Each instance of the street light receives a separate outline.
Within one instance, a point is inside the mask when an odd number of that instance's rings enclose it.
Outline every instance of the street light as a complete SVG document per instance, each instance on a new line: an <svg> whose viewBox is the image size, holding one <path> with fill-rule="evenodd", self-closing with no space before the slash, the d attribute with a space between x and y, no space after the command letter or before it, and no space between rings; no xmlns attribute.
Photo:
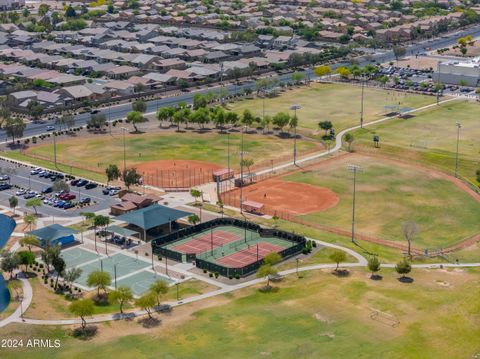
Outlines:
<svg viewBox="0 0 480 359"><path fill-rule="evenodd" d="M294 149L293 151L294 165L296 165L296 156L297 152L296 150L297 132L297 124L295 124L294 129ZM298 121L296 111L297 113L297 110L301 109L301 106L295 104L290 107L291 110L294 110L294 116L296 121Z"/></svg>
<svg viewBox="0 0 480 359"><path fill-rule="evenodd" d="M176 293L177 301L179 301L179 287L180 283L178 281L176 284L175 282L176 288Z"/></svg>
<svg viewBox="0 0 480 359"><path fill-rule="evenodd" d="M352 230L351 239L352 243L356 244L355 241L355 215L356 195L356 176L357 172L361 172L362 170L361 166L355 165L348 165L348 170L352 172L353 172L353 190L352 211Z"/></svg>
<svg viewBox="0 0 480 359"><path fill-rule="evenodd" d="M241 150L240 155L241 159L240 166L241 173L240 174L240 213L243 214L243 190L244 180L243 176L244 156L244 133L247 127L248 126L244 126L242 129L241 136Z"/></svg>
<svg viewBox="0 0 480 359"><path fill-rule="evenodd" d="M125 134L128 128L122 127L121 128L123 132L123 161L124 173L126 170L126 145Z"/></svg>
<svg viewBox="0 0 480 359"><path fill-rule="evenodd" d="M363 78L362 82L361 99L361 114L360 123L360 127L363 128L364 116L364 93L365 81Z"/></svg>
<svg viewBox="0 0 480 359"><path fill-rule="evenodd" d="M458 177L458 163L459 145L459 138L461 126L461 125L457 120L456 124L457 132L456 153L455 166L455 177Z"/></svg>

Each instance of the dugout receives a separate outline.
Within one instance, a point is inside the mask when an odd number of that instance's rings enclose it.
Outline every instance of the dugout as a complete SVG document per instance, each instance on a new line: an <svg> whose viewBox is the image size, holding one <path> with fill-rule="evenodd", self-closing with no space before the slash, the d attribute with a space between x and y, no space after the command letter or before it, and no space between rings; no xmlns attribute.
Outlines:
<svg viewBox="0 0 480 359"><path fill-rule="evenodd" d="M223 169L213 172L213 181L216 182L221 182L230 179L234 178L234 171L231 169Z"/></svg>
<svg viewBox="0 0 480 359"><path fill-rule="evenodd" d="M257 202L249 200L245 200L247 201L243 201L242 205L242 209L247 212L258 215L263 215L264 213L264 204Z"/></svg>

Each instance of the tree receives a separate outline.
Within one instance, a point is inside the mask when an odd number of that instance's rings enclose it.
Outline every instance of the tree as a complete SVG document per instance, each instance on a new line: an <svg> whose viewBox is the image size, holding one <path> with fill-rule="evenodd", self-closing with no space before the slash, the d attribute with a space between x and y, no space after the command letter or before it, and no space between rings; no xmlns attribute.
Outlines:
<svg viewBox="0 0 480 359"><path fill-rule="evenodd" d="M345 136L345 142L347 142L348 146L348 152L351 152L351 146L354 140L354 138L352 134L348 133Z"/></svg>
<svg viewBox="0 0 480 359"><path fill-rule="evenodd" d="M291 116L289 123L289 127L295 129L298 125L298 117L296 116Z"/></svg>
<svg viewBox="0 0 480 359"><path fill-rule="evenodd" d="M80 317L81 321L81 326L83 330L86 328L86 322L85 317L93 315L94 311L94 304L92 300L90 299L81 299L79 300L73 301L69 306L69 311L74 315Z"/></svg>
<svg viewBox="0 0 480 359"><path fill-rule="evenodd" d="M268 254L263 258L263 263L272 266L278 263L282 260L282 256L278 253L276 252L272 252Z"/></svg>
<svg viewBox="0 0 480 359"><path fill-rule="evenodd" d="M74 268L76 267L68 269L64 274L63 277L66 283L70 284L70 285L78 279L79 279L82 273L82 269L80 268Z"/></svg>
<svg viewBox="0 0 480 359"><path fill-rule="evenodd" d="M40 16L44 16L49 11L50 7L48 4L40 4L38 10L39 17Z"/></svg>
<svg viewBox="0 0 480 359"><path fill-rule="evenodd" d="M302 73L300 72L296 72L291 75L291 77L292 81L296 84L299 84L305 77L306 76Z"/></svg>
<svg viewBox="0 0 480 359"><path fill-rule="evenodd" d="M258 270L256 274L257 278L266 278L267 280L266 288L271 290L270 281L270 277L278 274L278 270L270 265L271 264L263 264Z"/></svg>
<svg viewBox="0 0 480 359"><path fill-rule="evenodd" d="M106 116L102 113L98 113L91 115L91 118L87 121L87 125L90 127L96 128L99 129L105 126L106 124Z"/></svg>
<svg viewBox="0 0 480 359"><path fill-rule="evenodd" d="M162 107L164 108L160 108L157 113L157 119L160 121L171 121L173 116L174 115L176 111L175 108L171 107Z"/></svg>
<svg viewBox="0 0 480 359"><path fill-rule="evenodd" d="M11 273L10 274L10 279L12 279L13 273L13 271L17 268L20 263L20 260L17 254L9 251L4 251L2 254L2 259L0 263L0 267L2 271Z"/></svg>
<svg viewBox="0 0 480 359"><path fill-rule="evenodd" d="M109 301L114 303L118 303L119 307L120 313L123 313L123 307L124 303L128 302L132 300L133 300L133 294L130 288L126 286L120 286L109 294Z"/></svg>
<svg viewBox="0 0 480 359"><path fill-rule="evenodd" d="M109 273L108 272L98 271L94 271L89 273L87 280L87 285L90 287L96 287L97 289L97 296L100 296L100 288L106 295L107 293L106 289L110 284L111 286L111 277Z"/></svg>
<svg viewBox="0 0 480 359"><path fill-rule="evenodd" d="M340 263L345 261L346 259L346 255L344 251L340 250L336 250L330 254L329 258L331 261L336 263L336 266L335 271L338 271L339 265Z"/></svg>
<svg viewBox="0 0 480 359"><path fill-rule="evenodd" d="M74 8L70 5L69 5L66 10L65 15L66 18L73 18L77 16L77 14Z"/></svg>
<svg viewBox="0 0 480 359"><path fill-rule="evenodd" d="M332 72L332 70L330 66L325 65L321 65L321 66L316 67L314 71L316 75L316 76L321 77L328 75L330 75Z"/></svg>
<svg viewBox="0 0 480 359"><path fill-rule="evenodd" d="M342 78L346 78L345 79L349 77L351 73L349 69L345 67L341 66L343 67L339 67L336 69L336 73L339 74Z"/></svg>
<svg viewBox="0 0 480 359"><path fill-rule="evenodd" d="M140 179L140 175L138 174L137 173L135 168L131 168L123 171L123 179L124 183L128 190L130 189L130 186L137 184L139 179Z"/></svg>
<svg viewBox="0 0 480 359"><path fill-rule="evenodd" d="M36 224L36 216L35 216L32 214L26 214L23 218L24 223L28 226L31 231L34 224Z"/></svg>
<svg viewBox="0 0 480 359"><path fill-rule="evenodd" d="M10 196L12 197L9 197L9 207L13 209L14 213L15 216L16 207L18 206L18 198L14 196Z"/></svg>
<svg viewBox="0 0 480 359"><path fill-rule="evenodd" d="M393 52L396 59L397 62L401 56L402 57L405 56L406 52L406 48L405 47L397 46L393 46Z"/></svg>
<svg viewBox="0 0 480 359"><path fill-rule="evenodd" d="M59 179L55 180L55 181L52 186L52 190L55 192L59 192L63 191L64 192L69 192L70 190L70 186L63 180Z"/></svg>
<svg viewBox="0 0 480 359"><path fill-rule="evenodd" d="M136 125L137 123L141 123L144 120L143 117L142 113L137 111L132 111L128 113L127 112L126 121L127 123L131 123L133 125L135 132L139 132L137 127Z"/></svg>
<svg viewBox="0 0 480 359"><path fill-rule="evenodd" d="M376 271L377 273L380 269L380 262L377 257L378 256L372 255L368 260L368 269L372 272L371 277L372 278L374 278Z"/></svg>
<svg viewBox="0 0 480 359"><path fill-rule="evenodd" d="M242 116L242 122L245 126L249 127L253 124L254 120L254 117L250 110L246 109L245 109Z"/></svg>
<svg viewBox="0 0 480 359"><path fill-rule="evenodd" d="M279 112L273 117L272 121L273 125L279 128L283 132L284 127L287 126L290 121L290 115L287 113L283 112Z"/></svg>
<svg viewBox="0 0 480 359"><path fill-rule="evenodd" d="M15 142L15 138L21 138L23 135L26 125L22 119L18 118L7 118L5 122L4 127L5 132L8 137L12 137L12 142Z"/></svg>
<svg viewBox="0 0 480 359"><path fill-rule="evenodd" d="M149 289L151 293L155 294L157 301L157 306L160 306L160 297L168 292L169 288L168 284L165 280L159 279L152 283Z"/></svg>
<svg viewBox="0 0 480 359"><path fill-rule="evenodd" d="M325 131L325 136L327 135L327 131L328 131L333 128L332 122L330 121L322 121L318 123L319 128Z"/></svg>
<svg viewBox="0 0 480 359"><path fill-rule="evenodd" d="M52 262L53 267L56 273L55 290L57 289L59 276L64 274L64 271L66 267L66 264L63 258L59 256L58 256L54 258Z"/></svg>
<svg viewBox="0 0 480 359"><path fill-rule="evenodd" d="M110 181L117 180L121 175L121 173L117 165L113 164L110 164L106 169L105 171L107 176L107 186Z"/></svg>
<svg viewBox="0 0 480 359"><path fill-rule="evenodd" d="M209 111L205 108L200 108L190 113L189 117L191 122L196 123L201 127L203 128L205 124L209 122L210 120L210 115ZM184 112L187 110L183 110Z"/></svg>
<svg viewBox="0 0 480 359"><path fill-rule="evenodd" d="M41 254L41 257L46 266L47 272L51 271L50 270L50 266L56 258L60 256L60 246L52 246L48 243L46 243L46 246Z"/></svg>
<svg viewBox="0 0 480 359"><path fill-rule="evenodd" d="M408 246L408 248L407 252L409 257L411 258L411 243L419 231L418 225L415 222L411 221L407 221L402 223L401 228L402 226L402 231L404 238L407 242Z"/></svg>
<svg viewBox="0 0 480 359"><path fill-rule="evenodd" d="M200 219L198 215L195 214L191 214L193 215L188 216L188 222L193 225L196 225L199 221L200 223Z"/></svg>
<svg viewBox="0 0 480 359"><path fill-rule="evenodd" d="M19 242L21 245L22 246L27 246L29 251L31 252L31 246L40 247L41 243L37 237L33 235L26 234L25 236L21 238Z"/></svg>
<svg viewBox="0 0 480 359"><path fill-rule="evenodd" d="M405 278L405 275L411 272L411 266L409 262L404 258L404 259L396 264L395 269L397 273L401 275L402 278Z"/></svg>
<svg viewBox="0 0 480 359"><path fill-rule="evenodd" d="M96 214L92 212L82 212L79 214L85 218L84 221L88 224L92 225L96 216Z"/></svg>
<svg viewBox="0 0 480 359"><path fill-rule="evenodd" d="M204 108L207 106L208 102L206 96L205 96L202 94L198 93L194 95L193 100L193 109L196 110L201 109L199 108Z"/></svg>
<svg viewBox="0 0 480 359"><path fill-rule="evenodd" d="M147 105L145 101L141 100L137 100L132 104L132 108L134 112L145 113L147 109Z"/></svg>
<svg viewBox="0 0 480 359"><path fill-rule="evenodd" d="M194 197L196 204L198 201L198 197L199 199L202 195L202 192L199 190L195 188L193 188L190 190L190 194L193 198Z"/></svg>
<svg viewBox="0 0 480 359"><path fill-rule="evenodd" d="M156 302L156 298L155 294L151 292L147 292L140 297L135 301L135 304L146 311L150 319L152 319L151 311L154 306L155 306Z"/></svg>
<svg viewBox="0 0 480 359"><path fill-rule="evenodd" d="M26 202L26 207L31 207L34 209L35 213L35 215L38 215L37 208L41 206L42 204L42 202L40 198L33 198L27 201Z"/></svg>
<svg viewBox="0 0 480 359"><path fill-rule="evenodd" d="M23 272L27 272L28 268L28 266L33 264L35 261L35 256L32 252L26 251L19 251L17 253L19 260L19 265L24 265L25 267L25 271Z"/></svg>
<svg viewBox="0 0 480 359"><path fill-rule="evenodd" d="M243 159L240 164L244 167L247 167L249 175L250 175L251 171L251 166L255 165L253 159L251 159L245 158L247 159Z"/></svg>
<svg viewBox="0 0 480 359"><path fill-rule="evenodd" d="M43 113L43 107L39 102L35 101L31 101L28 105L27 107L29 111L28 111L31 117L32 116L34 120L38 120L41 116Z"/></svg>

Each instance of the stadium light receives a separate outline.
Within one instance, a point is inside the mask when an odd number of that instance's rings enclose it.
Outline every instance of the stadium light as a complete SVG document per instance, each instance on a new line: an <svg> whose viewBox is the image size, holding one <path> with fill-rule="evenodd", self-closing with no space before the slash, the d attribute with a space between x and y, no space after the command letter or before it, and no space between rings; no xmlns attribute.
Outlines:
<svg viewBox="0 0 480 359"><path fill-rule="evenodd" d="M352 230L351 239L352 243L356 244L355 239L355 221L356 191L356 176L357 172L359 172L363 171L361 167L357 165L348 165L347 167L349 171L353 172L353 190L352 211Z"/></svg>
<svg viewBox="0 0 480 359"><path fill-rule="evenodd" d="M293 156L293 160L295 166L296 164L296 158L297 152L296 148L297 134L297 125L295 125L294 130L294 143ZM294 116L296 120L297 121L298 121L297 114L296 115L297 110L301 109L301 106L297 104L295 104L291 106L290 109L294 111Z"/></svg>
<svg viewBox="0 0 480 359"><path fill-rule="evenodd" d="M459 138L461 126L461 125L457 120L456 124L457 132L456 152L455 165L455 176L457 179L458 175L458 164L459 146Z"/></svg>

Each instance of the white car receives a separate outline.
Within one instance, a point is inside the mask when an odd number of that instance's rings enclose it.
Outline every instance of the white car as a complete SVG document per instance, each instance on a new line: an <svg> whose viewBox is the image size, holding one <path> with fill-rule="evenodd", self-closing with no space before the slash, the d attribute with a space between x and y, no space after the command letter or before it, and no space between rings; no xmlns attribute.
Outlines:
<svg viewBox="0 0 480 359"><path fill-rule="evenodd" d="M22 189L15 192L17 193L14 193L18 196L21 196L25 194L26 192L26 190Z"/></svg>
<svg viewBox="0 0 480 359"><path fill-rule="evenodd" d="M10 179L11 178L7 175L0 175L0 181L6 181Z"/></svg>

